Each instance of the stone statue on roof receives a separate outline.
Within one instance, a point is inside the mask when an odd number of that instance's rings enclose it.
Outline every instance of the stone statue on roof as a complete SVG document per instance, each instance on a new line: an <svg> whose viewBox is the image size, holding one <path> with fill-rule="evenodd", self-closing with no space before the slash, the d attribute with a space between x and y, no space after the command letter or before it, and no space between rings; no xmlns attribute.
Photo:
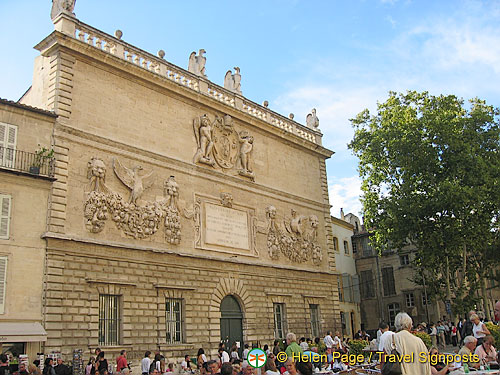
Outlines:
<svg viewBox="0 0 500 375"><path fill-rule="evenodd" d="M198 57L194 51L190 54L188 67L188 71L198 76L205 77L206 77L205 68L206 61L206 57L202 55L207 52L203 49L200 49L199 52Z"/></svg>
<svg viewBox="0 0 500 375"><path fill-rule="evenodd" d="M318 129L319 125L319 119L316 114L316 110L314 107L311 112L313 113L311 113L306 116L306 126L312 129Z"/></svg>
<svg viewBox="0 0 500 375"><path fill-rule="evenodd" d="M231 70L228 71L225 76L224 83L224 88L225 88L231 91L240 95L242 94L241 89L241 80L240 69L239 67L235 67L235 73L233 74Z"/></svg>
<svg viewBox="0 0 500 375"><path fill-rule="evenodd" d="M75 6L76 0L52 0L51 19L54 20L59 14L64 13L73 17L75 17L75 14L73 13Z"/></svg>

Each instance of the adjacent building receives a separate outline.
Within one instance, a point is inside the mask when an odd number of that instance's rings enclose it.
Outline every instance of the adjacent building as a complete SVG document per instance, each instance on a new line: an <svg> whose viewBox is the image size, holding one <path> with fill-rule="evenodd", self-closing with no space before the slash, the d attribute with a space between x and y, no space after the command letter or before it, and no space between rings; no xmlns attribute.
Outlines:
<svg viewBox="0 0 500 375"><path fill-rule="evenodd" d="M357 273L355 256L352 239L356 226L348 221L342 209L340 218L332 217L333 245L336 253L336 267L342 275L337 280L339 299L340 318L343 336L353 338L355 333L359 330L361 326L359 277Z"/></svg>
<svg viewBox="0 0 500 375"><path fill-rule="evenodd" d="M333 153L322 146L315 110L308 116L307 127L242 97L240 72L227 72L224 88L206 79L204 50L191 56L188 71L163 60L163 50L155 56L124 41L120 31L111 36L76 19L66 1L63 9L56 9L53 19L55 30L35 47L40 53L35 62L33 85L20 101L58 115L43 115L52 121L51 137L38 143L51 145L56 155L55 182L23 177L40 188L33 205L19 218L29 223L32 207L40 207L35 229L30 235L39 246L38 259L29 260L39 267L45 255L43 291L39 290L40 280L36 280L36 293L43 292L32 319L42 320L47 336L43 351L60 351L67 360L75 348L89 352L99 346L111 356L126 348L129 358L140 358L146 350L160 350L171 360L194 354L200 346L213 355L220 340L229 343L269 343L291 331L300 336L315 337L341 328L338 288L325 162ZM345 314L357 311L346 301ZM15 194L12 189L2 188L2 194ZM18 277L13 265L10 277Z"/></svg>
<svg viewBox="0 0 500 375"><path fill-rule="evenodd" d="M411 263L414 254L411 248L398 252L389 248L380 255L372 247L370 243L370 232L366 230L355 215L349 214L345 218L356 225L352 239L354 252L356 260L356 268L358 273L361 298L361 328L373 333L377 330L380 322L384 321L393 327L395 316L400 312L407 312L413 319L415 323L422 322L437 322L444 313L444 309L439 310L438 304L431 302L424 288L413 281L415 270Z"/></svg>
<svg viewBox="0 0 500 375"><path fill-rule="evenodd" d="M46 333L43 327L44 308L42 300L45 260L45 240L41 238L46 229L47 209L52 187L55 164L50 152L52 141L52 132L56 118L55 113L0 99L0 352L17 355L26 353L33 359L40 350L46 339Z"/></svg>

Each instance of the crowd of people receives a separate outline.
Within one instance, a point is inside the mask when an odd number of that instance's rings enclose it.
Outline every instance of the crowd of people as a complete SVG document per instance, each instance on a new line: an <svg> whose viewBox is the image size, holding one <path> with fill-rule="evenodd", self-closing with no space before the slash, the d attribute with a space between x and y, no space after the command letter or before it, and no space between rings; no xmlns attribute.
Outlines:
<svg viewBox="0 0 500 375"><path fill-rule="evenodd" d="M427 348L421 338L411 333L413 328L413 321L407 313L399 313L395 319L396 332L390 331L388 325L384 323L380 323L377 342L379 351L388 355L396 353L400 356L410 355L414 358L423 358L428 360L401 361L402 374L421 375L444 375L455 369L462 368L473 369L498 369L500 361L500 354L493 345L495 341L491 333L475 311L469 311L469 319L462 319L457 326L444 320L435 325L431 323L428 328L425 323L418 324L415 332L427 332L431 338L431 348L427 357L421 354L427 352ZM452 347L461 346L459 350L448 353L448 357L454 361L444 361L445 356L440 356L446 345L451 345ZM496 318L500 319L500 301L496 307ZM381 355L381 366L383 366L385 357ZM437 360L429 360L433 357Z"/></svg>
<svg viewBox="0 0 500 375"><path fill-rule="evenodd" d="M458 367L467 368L497 368L500 361L500 351L496 351L494 338L485 323L475 311L470 311L467 319L462 319L456 324L444 319L435 324L418 323L415 328L412 319L406 312L397 314L394 322L395 328L392 332L387 324L382 322L375 338L370 341L370 336L364 331L360 330L354 336L354 340L365 340L370 343L364 350L377 352L378 367L382 368L388 364L387 356L396 354L400 357L411 354L413 361L399 361L400 371L403 375L443 375ZM317 337L313 339L304 337L298 339L294 333L288 333L285 341L275 340L271 347L266 344L262 349L267 356L263 369L255 369L247 362L250 350L259 346L246 344L241 349L234 343L229 349L221 342L216 355L209 359L202 347L198 349L196 360L192 361L190 355L186 354L180 363L169 363L160 352L146 351L140 363L140 371L142 375L168 375L167 373L196 373L202 375L265 375L295 375L312 375L314 369L325 369L332 372L346 371L351 363L341 359L341 354L349 353L351 342L337 331L334 335L329 330L323 338ZM72 375L72 368L64 363L62 359L46 358L41 372L38 359L29 365L21 363L15 372L9 373L8 360L6 354L0 354L0 375ZM128 375L132 372L126 350L121 351L114 364L109 364L104 352L97 348L85 367L85 375L109 375L113 373L121 375ZM416 332L427 332L431 339L431 346L429 350ZM453 361L445 361L441 355L445 349L454 354ZM325 356L309 357L309 360L295 360L310 352ZM500 322L500 300L495 306L495 320ZM437 360L416 360L424 355ZM282 350L287 355L285 360L279 360Z"/></svg>

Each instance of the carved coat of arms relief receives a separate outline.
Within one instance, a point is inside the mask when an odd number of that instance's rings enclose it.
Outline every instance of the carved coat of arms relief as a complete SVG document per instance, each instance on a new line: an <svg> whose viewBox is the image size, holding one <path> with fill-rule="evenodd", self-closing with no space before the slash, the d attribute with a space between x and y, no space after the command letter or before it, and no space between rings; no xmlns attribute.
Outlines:
<svg viewBox="0 0 500 375"><path fill-rule="evenodd" d="M213 121L205 114L193 120L193 127L197 148L193 160L194 164L204 164L225 171L236 170L237 174L255 181L255 176L252 166L253 145L254 139L246 130L237 131L234 125L232 117L226 114L222 117L217 115Z"/></svg>

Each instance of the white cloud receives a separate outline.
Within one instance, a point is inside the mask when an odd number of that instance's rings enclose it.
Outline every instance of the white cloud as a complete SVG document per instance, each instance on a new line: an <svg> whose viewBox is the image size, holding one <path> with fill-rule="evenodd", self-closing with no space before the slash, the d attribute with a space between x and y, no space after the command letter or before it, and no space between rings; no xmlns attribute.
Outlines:
<svg viewBox="0 0 500 375"><path fill-rule="evenodd" d="M329 184L329 195L330 203L332 206L331 211L333 216L339 217L341 208L343 208L345 214L352 213L359 216L362 209L361 203L359 199L361 195L361 182L358 176L354 176L352 177L347 177L338 179L334 178L331 178Z"/></svg>
<svg viewBox="0 0 500 375"><path fill-rule="evenodd" d="M393 49L394 53L413 62L420 67L424 66L428 69L455 70L462 71L466 70L479 71L485 68L491 69L496 73L500 73L500 51L497 47L500 43L500 29L498 25L500 21L500 6L493 4L474 2L465 5L447 17L438 17L425 20L411 27L394 40Z"/></svg>
<svg viewBox="0 0 500 375"><path fill-rule="evenodd" d="M395 28L397 24L397 23L389 14L385 19L391 24L392 28Z"/></svg>

